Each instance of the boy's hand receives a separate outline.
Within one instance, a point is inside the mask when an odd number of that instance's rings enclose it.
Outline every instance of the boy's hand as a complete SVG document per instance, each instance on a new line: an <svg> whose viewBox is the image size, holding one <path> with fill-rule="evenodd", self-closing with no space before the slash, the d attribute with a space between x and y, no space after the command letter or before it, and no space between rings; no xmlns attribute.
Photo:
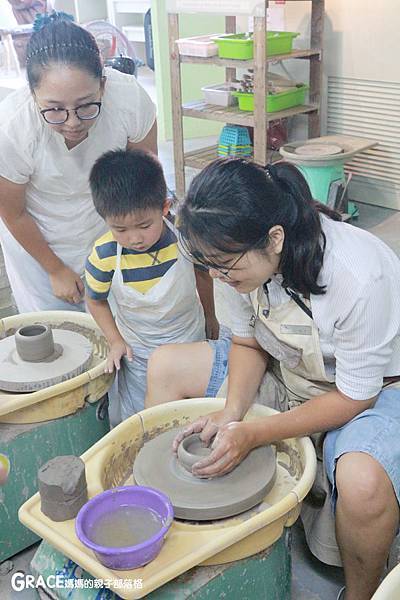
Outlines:
<svg viewBox="0 0 400 600"><path fill-rule="evenodd" d="M115 367L116 371L120 370L121 364L121 358L125 355L130 363L133 359L133 353L131 348L121 337L121 339L110 344L110 349L109 351L105 368L105 373L112 373Z"/></svg>
<svg viewBox="0 0 400 600"><path fill-rule="evenodd" d="M205 317L205 321L206 337L208 339L214 340L218 339L219 335L219 327L220 329L219 323L214 314L212 317Z"/></svg>

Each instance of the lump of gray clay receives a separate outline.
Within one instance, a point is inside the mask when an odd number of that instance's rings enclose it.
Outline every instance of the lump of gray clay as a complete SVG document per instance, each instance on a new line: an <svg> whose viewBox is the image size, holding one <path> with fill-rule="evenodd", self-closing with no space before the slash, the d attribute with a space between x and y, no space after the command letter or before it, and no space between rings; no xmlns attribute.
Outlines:
<svg viewBox="0 0 400 600"><path fill-rule="evenodd" d="M38 476L39 489L41 500L41 509L44 514L54 521L63 521L71 519L75 517L81 508L88 500L86 479L84 462L78 457L71 455L54 457L39 469Z"/></svg>

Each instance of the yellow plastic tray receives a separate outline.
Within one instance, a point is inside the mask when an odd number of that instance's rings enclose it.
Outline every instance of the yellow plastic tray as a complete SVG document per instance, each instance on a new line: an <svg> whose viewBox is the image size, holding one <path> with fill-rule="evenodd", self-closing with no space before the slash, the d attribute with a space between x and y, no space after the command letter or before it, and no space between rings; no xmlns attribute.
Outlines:
<svg viewBox="0 0 400 600"><path fill-rule="evenodd" d="M139 569L128 571L113 571L101 565L90 550L83 546L75 535L74 520L56 523L41 513L39 493L32 497L20 508L19 515L21 522L97 578L118 582L112 586L117 594L127 600L140 598L197 565L220 564L252 555L272 545L282 534L284 528L292 525L298 517L303 499L310 489L315 478L316 462L314 449L309 438L287 440L277 445L278 468L275 486L258 507L234 518L203 524L174 521L159 555L154 561ZM173 427L183 426L203 414L221 409L225 399L208 399L178 401L142 411L119 425L81 456L85 463L89 498L109 488L126 483L132 476L132 465L139 450L144 442ZM274 414L273 410L260 405L253 405L245 419L253 419ZM141 579L143 584L142 590L132 589L134 579ZM119 587L119 581L132 580L132 586Z"/></svg>
<svg viewBox="0 0 400 600"><path fill-rule="evenodd" d="M105 374L104 370L107 353L107 343L104 336L93 319L89 314L73 311L43 311L12 316L0 320L0 339L13 334L20 326L41 323L45 323L54 328L63 328L75 330L84 335L93 343L93 355L91 367L85 372L69 380L36 392L26 393L12 393L0 392L0 422L16 424L41 422L72 414L84 405L85 401L94 402L106 394L113 380L113 374Z"/></svg>
<svg viewBox="0 0 400 600"><path fill-rule="evenodd" d="M399 600L400 596L400 564L399 564L391 570L381 583L379 587L376 591L371 600Z"/></svg>

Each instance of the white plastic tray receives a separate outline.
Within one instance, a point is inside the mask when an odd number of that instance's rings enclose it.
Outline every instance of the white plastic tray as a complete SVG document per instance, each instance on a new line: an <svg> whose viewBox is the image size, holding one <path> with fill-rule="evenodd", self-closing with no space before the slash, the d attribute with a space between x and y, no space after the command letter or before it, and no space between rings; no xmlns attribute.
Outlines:
<svg viewBox="0 0 400 600"><path fill-rule="evenodd" d="M201 87L202 91L204 95L205 102L208 104L223 106L232 106L237 104L237 98L233 96L231 92L234 88L226 82L222 84L217 84Z"/></svg>
<svg viewBox="0 0 400 600"><path fill-rule="evenodd" d="M176 40L179 50L180 55L207 57L216 56L218 53L218 46L212 39L219 34L214 34L210 35L206 35L183 38Z"/></svg>

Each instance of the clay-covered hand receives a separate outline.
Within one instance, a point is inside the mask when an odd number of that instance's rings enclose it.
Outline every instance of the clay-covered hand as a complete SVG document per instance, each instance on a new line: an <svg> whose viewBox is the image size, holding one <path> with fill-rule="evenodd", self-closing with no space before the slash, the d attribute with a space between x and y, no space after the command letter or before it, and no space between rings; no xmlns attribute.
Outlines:
<svg viewBox="0 0 400 600"><path fill-rule="evenodd" d="M84 293L84 285L80 276L71 269L65 265L64 265L54 273L49 274L50 281L53 292L56 297L72 304L77 304L82 301Z"/></svg>
<svg viewBox="0 0 400 600"><path fill-rule="evenodd" d="M215 316L215 315L209 317L205 316L205 320L206 338L212 340L214 340L218 339L220 326L218 321Z"/></svg>
<svg viewBox="0 0 400 600"><path fill-rule="evenodd" d="M220 428L212 444L213 450L209 456L195 463L192 468L192 473L198 477L207 478L219 476L226 474L236 467L247 455L255 446L251 422L231 422Z"/></svg>
<svg viewBox="0 0 400 600"><path fill-rule="evenodd" d="M225 408L225 409L211 413L201 417L183 429L175 438L173 442L173 450L176 452L179 445L184 438L195 433L200 433L200 438L207 446L211 440L217 433L220 427L237 419L237 415L235 415Z"/></svg>
<svg viewBox="0 0 400 600"><path fill-rule="evenodd" d="M116 371L120 370L122 357L125 356L130 363L133 359L133 352L130 346L121 338L121 339L111 343L109 352L107 358L105 369L104 368L105 373L112 373L115 367Z"/></svg>

